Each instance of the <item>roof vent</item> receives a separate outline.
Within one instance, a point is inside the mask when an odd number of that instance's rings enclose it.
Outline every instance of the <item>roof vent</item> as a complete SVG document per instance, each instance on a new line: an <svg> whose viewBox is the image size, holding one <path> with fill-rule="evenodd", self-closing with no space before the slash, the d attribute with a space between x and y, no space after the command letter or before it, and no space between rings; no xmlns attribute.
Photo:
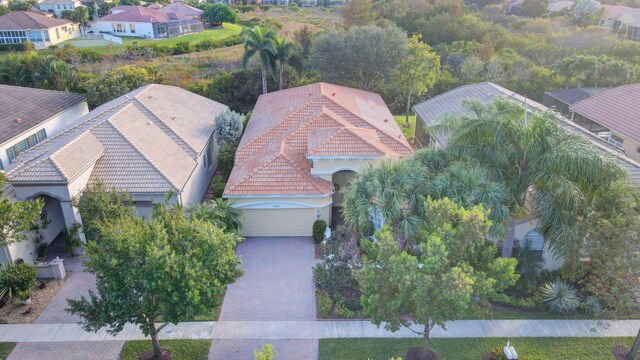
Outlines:
<svg viewBox="0 0 640 360"><path fill-rule="evenodd" d="M126 99L130 99L129 95L124 95L125 100Z"/></svg>
<svg viewBox="0 0 640 360"><path fill-rule="evenodd" d="M147 125L153 125L154 124L152 120L148 120L147 123Z"/></svg>
<svg viewBox="0 0 640 360"><path fill-rule="evenodd" d="M149 94L148 99L154 99L154 95L150 95Z"/></svg>
<svg viewBox="0 0 640 360"><path fill-rule="evenodd" d="M386 124L389 120L385 118L384 121Z"/></svg>
<svg viewBox="0 0 640 360"><path fill-rule="evenodd" d="M176 120L178 118L176 117L178 116L175 115L171 116L172 121L173 120Z"/></svg>
<svg viewBox="0 0 640 360"><path fill-rule="evenodd" d="M22 119L20 118L16 118L15 121L17 123L21 123L22 121Z"/></svg>
<svg viewBox="0 0 640 360"><path fill-rule="evenodd" d="M334 92L333 91L332 96L336 96L336 92Z"/></svg>

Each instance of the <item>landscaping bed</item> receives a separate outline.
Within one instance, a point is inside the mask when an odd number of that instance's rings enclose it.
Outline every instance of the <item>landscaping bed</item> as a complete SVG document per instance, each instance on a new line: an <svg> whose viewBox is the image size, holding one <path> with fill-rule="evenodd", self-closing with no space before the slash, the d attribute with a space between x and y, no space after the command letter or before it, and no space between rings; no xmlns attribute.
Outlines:
<svg viewBox="0 0 640 360"><path fill-rule="evenodd" d="M181 339L179 340L161 340L160 343L161 348L170 352L172 360L203 360L207 359L212 340L201 340ZM126 342L120 354L120 360L137 360L142 359L141 356L153 348L151 340L133 340Z"/></svg>
<svg viewBox="0 0 640 360"><path fill-rule="evenodd" d="M65 280L43 279L39 279L32 292L30 304L26 305L16 299L11 300L5 299L6 303L0 307L0 323L16 324L29 323L33 323L38 316L42 313L49 303L55 296L59 290L64 285ZM70 275L69 271L66 278Z"/></svg>
<svg viewBox="0 0 640 360"><path fill-rule="evenodd" d="M430 340L430 345L437 354L440 360L481 359L483 354L497 347L504 347L509 340L517 351L521 359L532 360L547 360L570 359L592 360L615 359L611 348L620 344L630 348L633 341L633 337L614 338L608 337L604 338L489 338L446 339L438 338ZM396 339L361 338L357 339L320 339L319 344L319 360L337 359L344 360L358 359L387 360L393 357L404 357L408 349L412 347L421 346L422 339Z"/></svg>

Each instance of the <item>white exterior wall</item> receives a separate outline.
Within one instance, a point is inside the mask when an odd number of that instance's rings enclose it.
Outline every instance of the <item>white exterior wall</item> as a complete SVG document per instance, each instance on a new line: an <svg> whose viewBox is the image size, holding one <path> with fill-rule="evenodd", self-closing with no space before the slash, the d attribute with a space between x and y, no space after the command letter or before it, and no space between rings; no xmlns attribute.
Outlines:
<svg viewBox="0 0 640 360"><path fill-rule="evenodd" d="M84 101L52 117L39 125L28 130L6 142L0 145L0 159L6 170L8 168L9 160L7 152L7 149L42 129L45 129L48 138L57 134L67 126L88 113L87 101Z"/></svg>
<svg viewBox="0 0 640 360"><path fill-rule="evenodd" d="M148 22L146 23L132 22L110 21L102 21L98 19L98 20L91 22L88 29L96 33L109 33L116 36L145 37L150 38L154 38L153 24ZM122 33L114 31L114 24L122 24L124 31ZM135 33L132 33L130 27L132 23L135 27Z"/></svg>
<svg viewBox="0 0 640 360"><path fill-rule="evenodd" d="M545 240L545 247L543 251L544 267L548 270L556 270L560 268L563 263L563 259L559 259L555 257L553 253L548 247ZM521 241L529 231L536 229L538 225L538 220L536 219L526 221L518 222L516 225L515 236L514 236L516 240Z"/></svg>
<svg viewBox="0 0 640 360"><path fill-rule="evenodd" d="M181 192L180 197L181 204L185 207L187 207L193 204L197 204L201 202L217 167L217 156L219 148L211 134L211 147L207 147L200 155L197 161L197 165ZM211 163L209 167L205 169L204 162L204 157L205 151L211 151Z"/></svg>
<svg viewBox="0 0 640 360"><path fill-rule="evenodd" d="M61 15L62 11L67 10L74 10L76 7L81 5L81 3L69 2L68 3L62 4L44 4L42 3L38 4L38 7L41 11L49 13L54 13L58 19Z"/></svg>

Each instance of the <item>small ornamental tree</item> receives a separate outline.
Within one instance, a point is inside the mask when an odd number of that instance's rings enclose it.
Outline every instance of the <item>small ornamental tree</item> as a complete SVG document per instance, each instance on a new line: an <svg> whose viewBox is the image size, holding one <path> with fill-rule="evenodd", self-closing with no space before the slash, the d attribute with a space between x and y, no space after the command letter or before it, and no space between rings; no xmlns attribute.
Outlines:
<svg viewBox="0 0 640 360"><path fill-rule="evenodd" d="M28 235L25 231L34 228L41 218L41 213L44 203L41 199L37 199L28 201L17 201L5 196L5 187L4 174L0 171L0 247L6 246L14 242L18 242L26 239Z"/></svg>
<svg viewBox="0 0 640 360"><path fill-rule="evenodd" d="M485 240L490 224L486 211L479 206L466 210L447 199L434 201L430 199L425 202L426 216L419 245L419 255L414 255L399 249L389 228L383 228L376 236L377 242L363 241L364 258L362 268L356 271L356 278L361 287L364 312L372 317L372 322L379 326L384 322L386 330L397 331L401 327L406 327L423 336L424 352L428 352L430 332L436 324L445 327L445 322L463 316L476 297L482 300L515 284L519 276L514 273L516 265L515 259L497 257L498 252L495 245ZM415 325L420 326L418 330L411 328Z"/></svg>
<svg viewBox="0 0 640 360"><path fill-rule="evenodd" d="M226 111L217 116L214 121L214 136L219 146L225 143L235 144L241 137L243 130L243 125L244 115L231 111Z"/></svg>
<svg viewBox="0 0 640 360"><path fill-rule="evenodd" d="M209 4L204 7L204 11L202 15L202 19L208 22L215 27L219 26L222 27L224 22L231 23L236 23L238 20L238 16L236 12L227 5L221 4Z"/></svg>
<svg viewBox="0 0 640 360"><path fill-rule="evenodd" d="M83 328L88 331L97 331L105 326L110 334L116 334L123 330L126 323L137 324L144 334L152 339L155 359L163 356L158 341L158 334L166 325L188 320L220 305L221 297L227 286L241 274L240 261L235 254L235 246L242 238L232 232L226 233L210 222L186 216L181 206L156 206L149 222L140 217L124 217L102 222L100 226L101 242L90 242L87 248L88 260L85 264L87 270L96 275L97 292L90 291L88 298L83 296L78 300L68 300L70 313L82 316ZM154 323L161 318L165 322L159 326Z"/></svg>

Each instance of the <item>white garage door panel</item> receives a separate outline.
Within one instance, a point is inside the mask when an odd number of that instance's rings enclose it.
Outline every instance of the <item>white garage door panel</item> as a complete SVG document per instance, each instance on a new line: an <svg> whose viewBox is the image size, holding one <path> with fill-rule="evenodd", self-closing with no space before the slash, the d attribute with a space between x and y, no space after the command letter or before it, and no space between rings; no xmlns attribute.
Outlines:
<svg viewBox="0 0 640 360"><path fill-rule="evenodd" d="M247 209L243 210L243 217L241 234L244 236L311 236L313 223L316 219L316 210L311 208L303 208L301 209Z"/></svg>

